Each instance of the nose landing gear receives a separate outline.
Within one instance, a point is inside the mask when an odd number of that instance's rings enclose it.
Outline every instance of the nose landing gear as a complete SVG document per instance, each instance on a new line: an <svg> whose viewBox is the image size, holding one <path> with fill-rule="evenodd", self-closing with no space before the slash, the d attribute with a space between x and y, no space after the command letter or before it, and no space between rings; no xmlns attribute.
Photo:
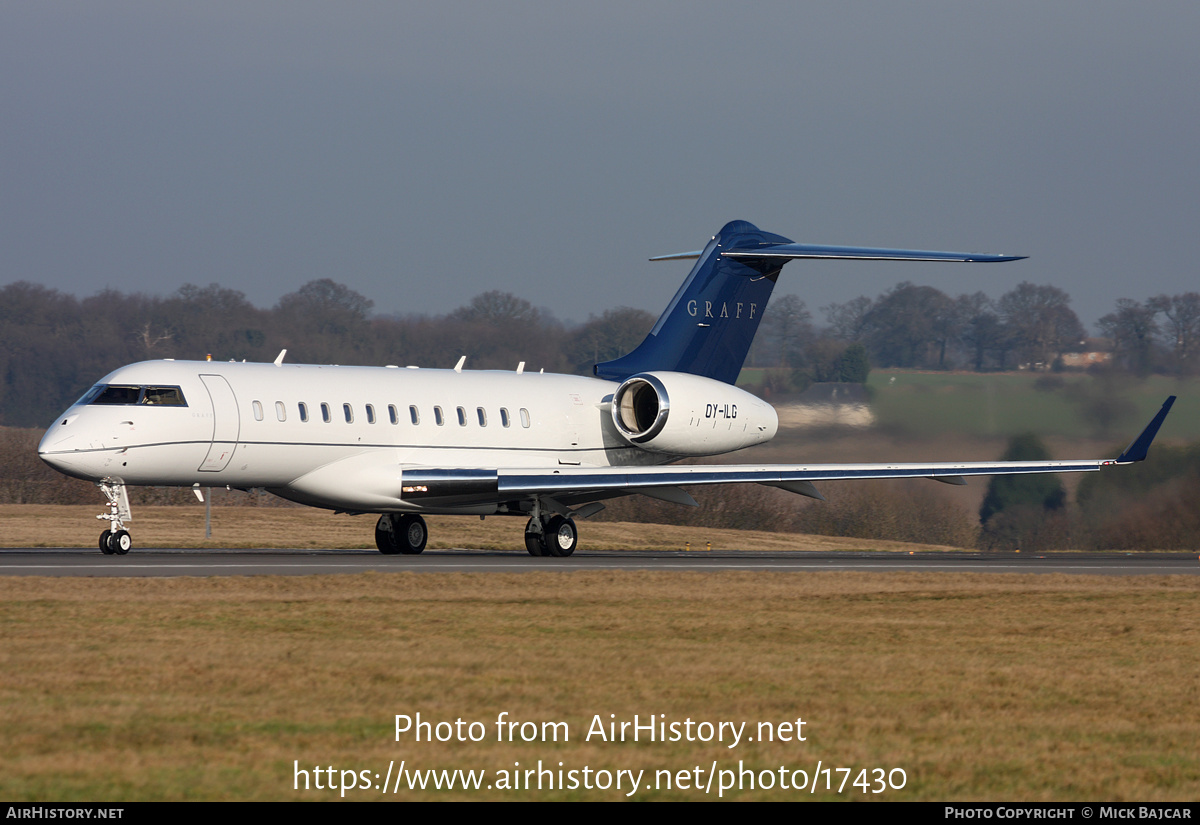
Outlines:
<svg viewBox="0 0 1200 825"><path fill-rule="evenodd" d="M132 546L132 542L130 534L124 530L119 530L115 532L108 530L104 530L101 535L99 541L99 548L105 555L124 555L128 553Z"/></svg>
<svg viewBox="0 0 1200 825"><path fill-rule="evenodd" d="M125 484L107 481L97 484L109 502L109 513L97 515L97 519L109 521L111 526L100 534L98 546L105 555L126 555L132 547L131 535L124 527L124 521L131 520L131 511Z"/></svg>

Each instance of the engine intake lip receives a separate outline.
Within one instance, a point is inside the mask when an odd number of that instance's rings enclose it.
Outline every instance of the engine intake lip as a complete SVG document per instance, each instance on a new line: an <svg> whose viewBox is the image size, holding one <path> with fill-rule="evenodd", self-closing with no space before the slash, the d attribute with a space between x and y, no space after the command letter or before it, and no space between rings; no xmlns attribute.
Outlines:
<svg viewBox="0 0 1200 825"><path fill-rule="evenodd" d="M653 374L643 373L632 376L622 383L614 394L611 410L614 423L620 433L634 443L640 444L650 441L662 431L668 419L670 407L669 396L663 382Z"/></svg>

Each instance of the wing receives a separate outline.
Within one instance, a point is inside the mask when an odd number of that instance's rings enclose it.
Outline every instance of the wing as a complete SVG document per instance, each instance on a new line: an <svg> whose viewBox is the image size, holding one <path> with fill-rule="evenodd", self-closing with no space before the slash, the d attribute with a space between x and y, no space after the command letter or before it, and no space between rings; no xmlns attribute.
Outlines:
<svg viewBox="0 0 1200 825"><path fill-rule="evenodd" d="M605 497L610 493L658 492L660 497L677 500L667 491L692 486L737 483L756 483L780 488L815 498L824 499L812 482L860 479L927 478L957 485L966 484L966 477L977 475L1088 472L1119 463L1112 459L1078 461L899 464L792 465L692 465L638 468L588 468L566 467L496 471L498 491L502 497L523 498L539 495L568 496L576 502Z"/></svg>
<svg viewBox="0 0 1200 825"><path fill-rule="evenodd" d="M1117 459L1091 459L1071 461L972 462L818 465L674 465L650 467L566 467L494 469L451 469L408 467L403 470L404 498L439 507L487 501L514 502L536 499L564 508L628 494L639 493L683 504L696 504L684 487L734 483L758 483L823 500L813 482L859 479L926 478L961 486L969 476L1091 472L1105 467L1145 460L1149 447L1176 398L1171 395L1151 421Z"/></svg>

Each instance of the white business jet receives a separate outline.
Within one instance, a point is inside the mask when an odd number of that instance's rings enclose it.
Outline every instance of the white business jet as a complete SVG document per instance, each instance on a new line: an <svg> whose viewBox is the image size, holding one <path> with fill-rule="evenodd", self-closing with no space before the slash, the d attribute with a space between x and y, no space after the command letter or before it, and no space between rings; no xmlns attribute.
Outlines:
<svg viewBox="0 0 1200 825"><path fill-rule="evenodd" d="M822 499L814 482L850 479L922 477L956 485L975 475L1094 471L1104 466L1141 461L1175 398L1171 396L1142 434L1117 459L1023 462L824 465L666 465L685 457L711 456L766 442L777 433L777 414L768 403L734 386L780 270L792 258L994 262L1018 260L1019 256L805 245L737 221L729 223L700 251L654 259L698 259L694 268L644 341L629 355L594 366L595 377L496 371L443 370L286 364L283 353L272 364L158 360L125 366L104 377L58 418L39 443L39 457L62 473L96 482L109 503L98 547L107 554L125 554L130 550L128 485L209 487L260 488L294 502L354 514L379 514L374 539L383 554L421 554L428 537L424 514L512 515L526 518L525 547L534 556L571 556L577 545L576 521L601 511L605 499L636 494L694 506L686 487L752 482Z"/></svg>

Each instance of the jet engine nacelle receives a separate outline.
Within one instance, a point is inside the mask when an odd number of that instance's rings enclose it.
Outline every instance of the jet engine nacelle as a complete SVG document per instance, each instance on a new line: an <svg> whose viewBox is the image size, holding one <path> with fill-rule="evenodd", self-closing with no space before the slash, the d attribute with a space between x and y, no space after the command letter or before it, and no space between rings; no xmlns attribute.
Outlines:
<svg viewBox="0 0 1200 825"><path fill-rule="evenodd" d="M626 379L613 394L612 417L619 434L629 443L647 451L682 456L699 456L725 453L770 440L777 432L778 420L775 410L766 402L729 384L686 373L656 371L636 374Z"/></svg>

